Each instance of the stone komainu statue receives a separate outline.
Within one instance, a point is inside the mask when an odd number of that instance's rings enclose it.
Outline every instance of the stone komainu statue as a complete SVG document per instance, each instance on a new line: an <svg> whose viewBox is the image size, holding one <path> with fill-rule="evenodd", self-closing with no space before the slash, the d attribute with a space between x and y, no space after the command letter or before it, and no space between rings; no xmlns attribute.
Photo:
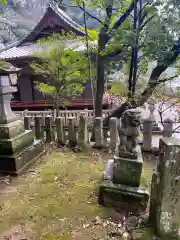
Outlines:
<svg viewBox="0 0 180 240"><path fill-rule="evenodd" d="M141 111L136 109L130 109L125 111L121 119L120 129L119 131L120 135L119 154L120 156L137 158L137 142L140 132L140 127Z"/></svg>

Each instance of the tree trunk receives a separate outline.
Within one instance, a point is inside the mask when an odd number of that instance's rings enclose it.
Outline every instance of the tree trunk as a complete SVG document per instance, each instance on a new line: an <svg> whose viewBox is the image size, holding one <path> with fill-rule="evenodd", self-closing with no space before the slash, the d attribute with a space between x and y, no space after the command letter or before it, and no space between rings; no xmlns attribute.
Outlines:
<svg viewBox="0 0 180 240"><path fill-rule="evenodd" d="M101 31L99 35L98 48L98 50L96 62L96 88L95 105L95 117L101 117L102 115L102 103L104 91L105 83L105 71L104 58L102 55L102 53L105 49L105 44L103 31Z"/></svg>

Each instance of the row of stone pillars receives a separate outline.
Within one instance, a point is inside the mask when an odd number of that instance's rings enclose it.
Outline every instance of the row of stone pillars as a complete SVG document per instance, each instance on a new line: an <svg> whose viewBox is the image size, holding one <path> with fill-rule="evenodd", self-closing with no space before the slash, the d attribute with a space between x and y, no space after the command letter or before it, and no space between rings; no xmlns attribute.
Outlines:
<svg viewBox="0 0 180 240"><path fill-rule="evenodd" d="M148 118L143 120L143 150L146 151L150 151L152 150L152 146L153 130L153 120L152 118ZM164 124L164 128L162 132L163 137L171 137L173 132L173 121L169 119L167 119L162 123Z"/></svg>
<svg viewBox="0 0 180 240"><path fill-rule="evenodd" d="M44 116L46 117L38 116L34 117L34 134L36 139L40 139L46 142L51 142L57 140L58 144L65 145L66 139L65 128L68 135L68 140L71 145L76 145L83 146L90 142L90 135L88 123L88 119L87 115L82 112L77 126L76 119L72 117L68 117L68 124L66 125L63 117L57 117L54 122L51 115ZM101 148L105 147L106 137L106 133L108 129L103 128L103 118L98 117L94 119L95 129L95 142L94 147ZM115 151L116 145L118 141L118 119L114 118L111 118L109 128L109 144L112 151ZM30 130L31 128L32 118L29 116L25 116L24 121L25 129Z"/></svg>

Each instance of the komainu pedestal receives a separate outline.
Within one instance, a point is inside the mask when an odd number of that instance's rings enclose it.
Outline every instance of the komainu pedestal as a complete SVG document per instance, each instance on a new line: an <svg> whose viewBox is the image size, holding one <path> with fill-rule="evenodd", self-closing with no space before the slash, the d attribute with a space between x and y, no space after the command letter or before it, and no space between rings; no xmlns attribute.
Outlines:
<svg viewBox="0 0 180 240"><path fill-rule="evenodd" d="M141 150L139 146L137 146L137 159L135 159L119 157L115 155L114 158L113 180L114 183L120 183L124 185L129 185L134 187L138 187L140 185L141 175L143 164L143 160Z"/></svg>
<svg viewBox="0 0 180 240"><path fill-rule="evenodd" d="M136 109L125 110L121 120L120 133L120 142L117 146L113 164L111 158L111 164L107 164L105 172L104 182L100 186L99 198L99 202L101 205L105 205L105 199L108 198L121 201L121 200L126 199L126 201L138 201L142 202L146 205L148 201L149 197L148 191L143 187L140 186L141 176L143 165L143 160L141 150L139 145L137 144L140 130L140 112Z"/></svg>

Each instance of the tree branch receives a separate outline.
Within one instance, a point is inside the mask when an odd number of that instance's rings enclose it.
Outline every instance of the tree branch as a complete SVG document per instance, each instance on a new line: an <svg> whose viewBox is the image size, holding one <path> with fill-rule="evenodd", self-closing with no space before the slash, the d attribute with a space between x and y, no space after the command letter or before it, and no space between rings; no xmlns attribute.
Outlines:
<svg viewBox="0 0 180 240"><path fill-rule="evenodd" d="M96 20L101 24L104 25L104 23L98 18L94 16L88 12L86 10L86 14L90 17ZM78 7L83 11L84 11L83 7L79 4L78 3Z"/></svg>
<svg viewBox="0 0 180 240"><path fill-rule="evenodd" d="M158 84L167 82L168 81L173 80L173 79L178 77L178 75L174 75L174 76L160 80L158 80Z"/></svg>
<svg viewBox="0 0 180 240"><path fill-rule="evenodd" d="M154 15L153 15L149 18L148 18L140 28L140 31L142 31L145 26L156 16Z"/></svg>
<svg viewBox="0 0 180 240"><path fill-rule="evenodd" d="M152 94L157 85L159 84L158 79L163 72L172 64L176 61L180 53L180 38L174 45L170 51L165 55L163 60L159 61L157 66L152 72L148 83L147 86L143 92L142 91L141 97L139 100L138 106L139 105L143 105L146 101Z"/></svg>

